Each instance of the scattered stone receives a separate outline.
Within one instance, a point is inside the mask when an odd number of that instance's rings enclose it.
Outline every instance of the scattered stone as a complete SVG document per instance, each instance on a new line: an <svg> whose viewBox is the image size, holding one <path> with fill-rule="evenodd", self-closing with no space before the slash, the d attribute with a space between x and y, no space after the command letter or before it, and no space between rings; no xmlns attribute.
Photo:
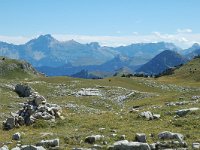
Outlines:
<svg viewBox="0 0 200 150"><path fill-rule="evenodd" d="M186 115L191 111L195 111L200 109L198 108L190 108L188 109L184 109L176 111L176 115L179 117L182 117Z"/></svg>
<svg viewBox="0 0 200 150"><path fill-rule="evenodd" d="M16 124L16 119L14 117L10 117L6 119L7 120L3 122L3 129L5 130L9 130L14 128Z"/></svg>
<svg viewBox="0 0 200 150"><path fill-rule="evenodd" d="M174 139L178 140L179 143L183 145L185 145L185 142L183 141L184 137L182 134L178 133L174 133L167 131L163 131L165 132L162 132L158 134L158 138L161 139L165 140Z"/></svg>
<svg viewBox="0 0 200 150"><path fill-rule="evenodd" d="M13 150L21 150L21 148L17 146L17 147L10 149Z"/></svg>
<svg viewBox="0 0 200 150"><path fill-rule="evenodd" d="M77 97L80 96L101 96L101 94L99 90L94 88L82 88L81 90L75 93L74 93Z"/></svg>
<svg viewBox="0 0 200 150"><path fill-rule="evenodd" d="M114 133L113 134L112 132L111 137L116 137L118 135Z"/></svg>
<svg viewBox="0 0 200 150"><path fill-rule="evenodd" d="M96 143L94 142L99 141L103 139L105 137L102 135L91 135L93 136L89 136L85 138L85 142L91 144Z"/></svg>
<svg viewBox="0 0 200 150"><path fill-rule="evenodd" d="M9 150L8 146L6 145L2 145L4 146L0 147L0 150Z"/></svg>
<svg viewBox="0 0 200 150"><path fill-rule="evenodd" d="M104 128L99 128L99 131L102 132L106 129Z"/></svg>
<svg viewBox="0 0 200 150"><path fill-rule="evenodd" d="M146 143L134 142L130 142L126 140L121 140L123 141L118 141L113 144L113 145L108 148L110 150L151 150L149 145Z"/></svg>
<svg viewBox="0 0 200 150"><path fill-rule="evenodd" d="M192 96L192 100L195 100L200 99L200 98L199 94L198 96Z"/></svg>
<svg viewBox="0 0 200 150"><path fill-rule="evenodd" d="M189 101L184 101L180 102L167 102L166 105L169 106L176 106L185 105L189 103Z"/></svg>
<svg viewBox="0 0 200 150"><path fill-rule="evenodd" d="M103 149L103 146L96 144L94 144L92 148L92 149L99 150Z"/></svg>
<svg viewBox="0 0 200 150"><path fill-rule="evenodd" d="M45 148L41 146L27 145L23 145L22 147L21 145L21 150L47 150Z"/></svg>
<svg viewBox="0 0 200 150"><path fill-rule="evenodd" d="M35 145L37 146L41 146L47 148L55 147L59 147L59 139L55 139L51 140L43 140L40 142Z"/></svg>
<svg viewBox="0 0 200 150"><path fill-rule="evenodd" d="M126 138L126 136L125 135L121 135L120 138L120 140L125 140Z"/></svg>
<svg viewBox="0 0 200 150"><path fill-rule="evenodd" d="M153 118L155 119L159 119L161 117L160 114L153 114Z"/></svg>
<svg viewBox="0 0 200 150"><path fill-rule="evenodd" d="M21 136L22 135L18 132L14 134L13 133L12 140L20 140Z"/></svg>
<svg viewBox="0 0 200 150"><path fill-rule="evenodd" d="M200 149L200 143L192 143L192 148L195 149Z"/></svg>
<svg viewBox="0 0 200 150"><path fill-rule="evenodd" d="M159 119L160 118L160 114L154 114L149 111L145 111L147 112L142 112L141 111L140 116L146 118L148 120Z"/></svg>
<svg viewBox="0 0 200 150"><path fill-rule="evenodd" d="M146 135L143 133L136 133L136 137L135 138L137 142L139 142L146 143L147 141Z"/></svg>

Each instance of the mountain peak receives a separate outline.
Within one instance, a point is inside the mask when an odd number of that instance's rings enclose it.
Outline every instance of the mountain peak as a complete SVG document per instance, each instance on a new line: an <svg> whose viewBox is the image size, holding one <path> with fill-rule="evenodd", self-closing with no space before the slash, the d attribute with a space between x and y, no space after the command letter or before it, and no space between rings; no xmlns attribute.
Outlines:
<svg viewBox="0 0 200 150"><path fill-rule="evenodd" d="M57 40L53 38L50 34L45 34L47 35L41 35L38 37L32 40L31 40L25 44L34 44L32 43L37 44L35 43L42 45L43 45L47 44L48 45L47 43L52 43L50 42L55 41Z"/></svg>
<svg viewBox="0 0 200 150"><path fill-rule="evenodd" d="M200 48L200 45L198 43L194 43L192 46L192 48Z"/></svg>
<svg viewBox="0 0 200 150"><path fill-rule="evenodd" d="M51 40L55 40L52 36L51 34L47 34L45 35L41 35L36 39L44 39Z"/></svg>

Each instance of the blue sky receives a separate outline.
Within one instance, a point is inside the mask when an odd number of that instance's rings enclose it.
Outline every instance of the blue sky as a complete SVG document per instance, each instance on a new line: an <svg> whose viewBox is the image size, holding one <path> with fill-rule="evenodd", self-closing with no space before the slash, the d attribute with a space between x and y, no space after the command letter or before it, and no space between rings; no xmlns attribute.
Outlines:
<svg viewBox="0 0 200 150"><path fill-rule="evenodd" d="M110 45L125 44L137 42L155 42L161 40L165 40L170 42L174 42L181 46L185 47L195 42L200 42L200 20L199 22L200 14L200 0L123 0L0 0L0 17L1 21L0 30L0 40L16 43L22 43L31 38L43 34L51 34L60 40L67 40L71 38L83 42L89 42L95 40L99 41L101 44Z"/></svg>

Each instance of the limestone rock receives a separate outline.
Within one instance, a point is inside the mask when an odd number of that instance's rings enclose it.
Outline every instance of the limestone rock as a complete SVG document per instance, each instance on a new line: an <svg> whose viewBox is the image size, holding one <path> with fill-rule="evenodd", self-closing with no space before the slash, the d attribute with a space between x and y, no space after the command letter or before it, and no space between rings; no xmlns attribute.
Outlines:
<svg viewBox="0 0 200 150"><path fill-rule="evenodd" d="M9 150L8 146L6 145L2 145L4 146L0 147L0 150Z"/></svg>
<svg viewBox="0 0 200 150"><path fill-rule="evenodd" d="M19 147L15 147L15 148L10 149L12 150L21 150L21 148Z"/></svg>
<svg viewBox="0 0 200 150"><path fill-rule="evenodd" d="M200 109L198 108L191 108L187 109L184 109L176 111L176 115L180 117L182 117L186 115L188 115L186 114L190 112L191 111L195 111Z"/></svg>
<svg viewBox="0 0 200 150"><path fill-rule="evenodd" d="M167 131L165 131L158 134L158 136L159 139L167 140L170 139L174 139L178 140L179 143L183 145L185 145L185 142L183 141L184 137L182 134L178 133L174 133Z"/></svg>
<svg viewBox="0 0 200 150"><path fill-rule="evenodd" d="M9 130L14 128L16 124L16 119L14 117L10 117L6 119L7 120L3 122L3 127L5 130Z"/></svg>
<svg viewBox="0 0 200 150"><path fill-rule="evenodd" d="M194 150L199 150L200 148L200 143L194 143L193 142L192 147Z"/></svg>
<svg viewBox="0 0 200 150"><path fill-rule="evenodd" d="M110 150L151 150L149 145L146 143L134 142L130 142L126 140L121 140L123 141L118 141L113 144L109 149Z"/></svg>
<svg viewBox="0 0 200 150"><path fill-rule="evenodd" d="M145 111L147 112L143 112L140 114L143 118L144 117L148 120L153 120L153 114L149 111Z"/></svg>
<svg viewBox="0 0 200 150"><path fill-rule="evenodd" d="M137 142L139 142L146 143L147 141L146 135L143 133L136 133L136 137L135 138Z"/></svg>
<svg viewBox="0 0 200 150"><path fill-rule="evenodd" d="M85 138L85 142L91 144L96 143L94 142L99 141L103 139L105 137L102 135L92 135L90 136L89 136Z"/></svg>
<svg viewBox="0 0 200 150"><path fill-rule="evenodd" d="M46 150L44 147L40 146L27 145L23 145L21 148L21 150Z"/></svg>
<svg viewBox="0 0 200 150"><path fill-rule="evenodd" d="M28 97L32 94L33 90L32 91L31 87L27 86L29 85L17 84L15 87L15 92L18 93L19 96L22 97Z"/></svg>
<svg viewBox="0 0 200 150"><path fill-rule="evenodd" d="M148 120L159 119L160 118L160 114L153 114L153 113L149 111L144 111L146 112L142 112L141 111L140 116L146 118Z"/></svg>
<svg viewBox="0 0 200 150"><path fill-rule="evenodd" d="M14 134L13 133L12 140L20 140L21 136L22 135L18 132Z"/></svg>
<svg viewBox="0 0 200 150"><path fill-rule="evenodd" d="M35 145L39 146L42 146L46 148L55 147L59 147L59 139L55 139L51 140L43 140Z"/></svg>

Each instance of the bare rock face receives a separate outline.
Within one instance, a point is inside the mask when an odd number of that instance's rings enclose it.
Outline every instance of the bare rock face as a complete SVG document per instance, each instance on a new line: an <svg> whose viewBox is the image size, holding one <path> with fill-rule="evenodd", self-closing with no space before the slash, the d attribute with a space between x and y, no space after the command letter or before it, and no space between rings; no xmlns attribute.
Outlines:
<svg viewBox="0 0 200 150"><path fill-rule="evenodd" d="M11 113L12 117L7 118L6 121L3 122L3 127L5 130L9 130L15 128L13 127L18 127L24 125L30 125L34 123L37 119L50 120L55 121L56 118L60 118L63 119L62 115L61 117L62 109L59 105L47 103L47 100L41 95L36 92L32 92L35 91L30 87L26 85L22 85L20 84L15 87L16 92L20 93L18 94L24 97L28 96L29 97L29 101L24 103L22 106L22 108L15 113Z"/></svg>

